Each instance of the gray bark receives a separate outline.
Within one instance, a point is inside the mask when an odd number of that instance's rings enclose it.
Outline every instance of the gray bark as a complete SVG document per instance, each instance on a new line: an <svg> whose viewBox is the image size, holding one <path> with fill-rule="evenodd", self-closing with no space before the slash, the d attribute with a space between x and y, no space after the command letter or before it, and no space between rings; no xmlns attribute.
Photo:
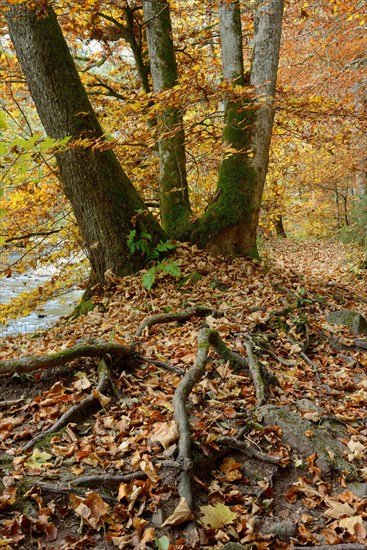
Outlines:
<svg viewBox="0 0 367 550"><path fill-rule="evenodd" d="M269 153L274 116L274 99L275 95L281 38L281 34L284 5L284 0L259 0L255 12L255 27L250 80L250 84L254 86L258 107L255 111L255 117L251 140L253 155L252 165L256 175L256 183L254 193L254 201L259 210L269 162Z"/></svg>

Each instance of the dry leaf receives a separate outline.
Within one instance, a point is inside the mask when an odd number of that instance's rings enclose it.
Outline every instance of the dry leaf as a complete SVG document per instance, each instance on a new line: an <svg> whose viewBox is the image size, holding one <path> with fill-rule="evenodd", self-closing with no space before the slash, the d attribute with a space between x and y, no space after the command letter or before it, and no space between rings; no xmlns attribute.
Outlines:
<svg viewBox="0 0 367 550"><path fill-rule="evenodd" d="M354 516L355 512L354 508L347 503L342 503L334 498L328 497L324 498L325 503L329 508L323 513L328 517L338 519L344 516Z"/></svg>
<svg viewBox="0 0 367 550"><path fill-rule="evenodd" d="M183 497L174 511L165 521L162 525L162 528L167 525L179 525L187 521L194 519L194 516L191 511L189 507L185 498Z"/></svg>
<svg viewBox="0 0 367 550"><path fill-rule="evenodd" d="M75 513L83 519L83 521L93 528L98 530L104 525L104 518L109 511L109 507L98 494L92 492L87 495L87 497L80 497L74 494L70 494L70 503Z"/></svg>
<svg viewBox="0 0 367 550"><path fill-rule="evenodd" d="M152 442L158 441L162 445L165 450L173 444L178 438L179 434L178 433L177 424L173 419L171 422L167 422L159 424L158 428L150 438Z"/></svg>

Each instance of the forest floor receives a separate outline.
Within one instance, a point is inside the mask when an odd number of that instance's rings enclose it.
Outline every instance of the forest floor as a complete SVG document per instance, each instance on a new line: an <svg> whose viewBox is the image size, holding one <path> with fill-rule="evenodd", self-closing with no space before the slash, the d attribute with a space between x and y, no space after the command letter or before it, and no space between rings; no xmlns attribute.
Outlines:
<svg viewBox="0 0 367 550"><path fill-rule="evenodd" d="M188 549L192 548L263 549L311 547L359 550L366 547L367 489L366 449L367 445L367 335L362 322L351 327L328 323L326 315L335 310L353 310L367 317L367 274L361 267L361 252L336 242L283 240L267 243L262 263L240 259L230 262L182 245L173 254L181 269L181 281L158 274L156 284L149 292L141 286L141 273L121 280L110 276L110 285L94 296L95 310L74 320L63 319L49 331L0 339L0 547L63 549L83 548Z"/></svg>

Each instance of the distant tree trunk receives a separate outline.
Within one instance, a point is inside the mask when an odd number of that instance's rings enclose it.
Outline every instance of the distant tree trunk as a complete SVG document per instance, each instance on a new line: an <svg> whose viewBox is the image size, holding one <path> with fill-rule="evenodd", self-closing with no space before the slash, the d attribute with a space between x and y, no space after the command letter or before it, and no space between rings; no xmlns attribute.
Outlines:
<svg viewBox="0 0 367 550"><path fill-rule="evenodd" d="M340 215L339 202L339 193L338 189L337 184L338 183L334 182L334 189L335 205L336 225L337 229L339 230L341 227Z"/></svg>
<svg viewBox="0 0 367 550"><path fill-rule="evenodd" d="M275 224L276 234L278 238L287 238L287 234L286 234L283 222L283 217L282 215L278 215L275 221Z"/></svg>
<svg viewBox="0 0 367 550"><path fill-rule="evenodd" d="M159 143L160 182L159 186L161 219L163 227L169 236L178 239L184 239L188 238L189 220L191 215L186 170L185 139L182 114L179 108L168 107L158 119ZM167 0L143 0L144 18L146 29L151 72L153 84L153 90L158 93L166 89L172 89L177 83L177 66L173 44L169 5Z"/></svg>
<svg viewBox="0 0 367 550"><path fill-rule="evenodd" d="M2 0L0 4L3 8L11 39L40 118L48 136L59 139L72 135L73 140L67 150L57 153L56 158L64 191L70 201L88 253L95 280L103 284L105 271L110 268L115 274L123 276L141 268L143 261L139 253L131 253L127 244L128 235L135 226L151 234L154 242L163 235L161 228L148 211L139 195L124 172L111 149L103 150L107 145L103 137L103 133L80 79L53 10L49 8L41 15L27 8L25 3L13 5L8 1ZM77 140L89 140L98 147L79 145Z"/></svg>
<svg viewBox="0 0 367 550"><path fill-rule="evenodd" d="M243 256L258 257L256 242L256 234L263 189L268 166L269 151L274 114L273 103L275 92L280 43L283 8L283 0L270 0L265 3L260 1L255 12L255 31L250 82L255 90L257 101L253 102L249 97L243 99L246 84L243 71L243 56L240 5L239 0L222 0L219 9L223 75L224 79L243 90L241 96L230 95L226 103L223 142L224 153L220 168L216 195L218 199L210 205L202 219L196 224L195 239L210 252L223 254L230 257Z"/></svg>

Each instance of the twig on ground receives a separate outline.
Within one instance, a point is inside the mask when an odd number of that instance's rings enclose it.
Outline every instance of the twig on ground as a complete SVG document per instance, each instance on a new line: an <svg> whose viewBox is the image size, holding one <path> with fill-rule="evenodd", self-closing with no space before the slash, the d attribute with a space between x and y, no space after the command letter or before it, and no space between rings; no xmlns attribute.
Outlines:
<svg viewBox="0 0 367 550"><path fill-rule="evenodd" d="M224 316L224 313L209 307L203 306L194 306L188 308L185 310L174 313L172 312L163 314L159 314L148 317L143 320L136 331L136 336L141 337L145 329L151 327L156 324L160 324L174 322L184 322L195 316L201 317L205 317L210 315L217 318Z"/></svg>
<svg viewBox="0 0 367 550"><path fill-rule="evenodd" d="M35 444L46 436L59 430L64 427L70 422L71 422L83 412L91 405L98 402L98 395L104 392L108 387L110 378L109 371L104 359L101 359L98 366L99 380L97 388L92 391L90 395L72 407L67 411L49 428L36 436L26 444L23 448L24 451L28 450L34 447Z"/></svg>
<svg viewBox="0 0 367 550"><path fill-rule="evenodd" d="M186 374L184 370L178 367L173 366L161 361L151 358L143 356L139 354L136 354L136 358L138 362L148 363L152 364L161 369L164 370L178 374L182 375Z"/></svg>
<svg viewBox="0 0 367 550"><path fill-rule="evenodd" d="M218 444L233 448L238 450L250 458L254 458L262 461L271 463L275 464L279 464L281 461L281 457L269 455L261 452L256 449L246 441L241 441L237 439L225 436L224 436L216 440Z"/></svg>
<svg viewBox="0 0 367 550"><path fill-rule="evenodd" d="M308 364L311 366L314 372L317 382L321 384L322 383L320 375L318 368L314 362L301 350L299 353L301 358ZM293 345L300 345L300 343L295 341L288 336L287 335L287 340Z"/></svg>
<svg viewBox="0 0 367 550"><path fill-rule="evenodd" d="M18 398L20 399L10 400L0 401L0 409L8 408L18 404L23 403L25 399L23 398Z"/></svg>
<svg viewBox="0 0 367 550"><path fill-rule="evenodd" d="M186 401L194 386L202 377L205 371L209 347L209 338L210 328L204 327L199 331L198 340L198 350L194 366L188 371L176 389L173 399L173 407L175 419L178 426L179 436L178 449L179 451L177 460L182 464L183 470L180 475L178 486L178 492L180 497L185 499L189 508L193 510L192 479L192 469L193 465L192 460L191 434L189 416L186 407Z"/></svg>
<svg viewBox="0 0 367 550"><path fill-rule="evenodd" d="M74 486L75 485L101 484L104 483L127 483L136 479L146 479L147 475L142 471L138 471L136 472L132 472L128 474L115 475L111 474L106 474L85 476L81 476L77 478L69 480L68 483Z"/></svg>

